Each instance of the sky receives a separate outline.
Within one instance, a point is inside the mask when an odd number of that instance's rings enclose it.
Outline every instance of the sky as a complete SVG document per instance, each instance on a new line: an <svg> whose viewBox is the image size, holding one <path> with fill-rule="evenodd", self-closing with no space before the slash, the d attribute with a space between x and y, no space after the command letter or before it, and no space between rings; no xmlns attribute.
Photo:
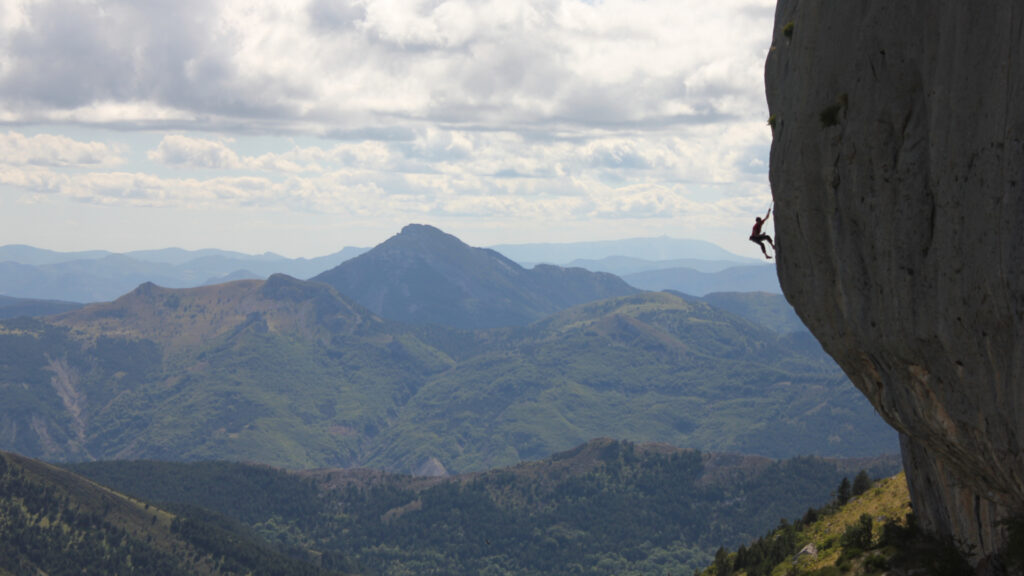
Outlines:
<svg viewBox="0 0 1024 576"><path fill-rule="evenodd" d="M0 244L25 244L56 250L221 249L312 258L351 246L374 246L410 223L432 224L474 246L535 242L563 242L663 236L709 240L739 254L756 256L759 249L747 240L754 216L765 213L771 199L767 169L770 140L762 70L772 40L773 0L0 0Z"/></svg>

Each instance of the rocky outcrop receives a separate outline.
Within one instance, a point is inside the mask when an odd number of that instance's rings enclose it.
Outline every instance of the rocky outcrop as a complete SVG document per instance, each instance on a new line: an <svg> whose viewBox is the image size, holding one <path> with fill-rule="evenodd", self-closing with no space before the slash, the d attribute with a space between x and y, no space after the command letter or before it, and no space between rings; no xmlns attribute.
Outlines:
<svg viewBox="0 0 1024 576"><path fill-rule="evenodd" d="M888 422L901 432L904 459L916 513L925 526L974 547L974 561L982 565L1005 542L1001 519L1024 514L1024 222L1024 4L1011 0L961 2L866 0L860 2L778 1L774 41L766 63L766 87L774 139L771 155L771 182L774 196L780 284L802 319Z"/></svg>

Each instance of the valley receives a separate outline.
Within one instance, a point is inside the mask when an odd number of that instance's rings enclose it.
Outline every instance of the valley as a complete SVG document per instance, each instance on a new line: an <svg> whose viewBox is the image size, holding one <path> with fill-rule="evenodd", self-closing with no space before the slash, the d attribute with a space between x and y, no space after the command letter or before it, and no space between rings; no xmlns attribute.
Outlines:
<svg viewBox="0 0 1024 576"><path fill-rule="evenodd" d="M491 250L472 248L432 227L410 226L392 239L308 281L281 274L189 288L167 288L148 282L112 301L65 308L55 314L0 321L0 446L16 466L38 467L23 457L64 463L73 471L132 498L118 507L152 509L164 531L120 539L128 553L168 562L167 573L231 573L264 563L284 574L356 573L543 574L587 569L592 574L646 573L657 570L692 572L710 564L715 547L741 544L809 506L820 504L843 476L865 467L880 476L898 471L896 437L817 344L781 296L765 292L692 294L638 290L609 273L541 265L528 270ZM121 519L102 514L90 521L113 534L131 534ZM13 555L21 565L43 566L41 558ZM64 500L47 503L59 521ZM28 534L40 527L20 518Z"/></svg>
<svg viewBox="0 0 1024 576"><path fill-rule="evenodd" d="M709 564L718 545L736 546L764 533L782 518L796 519L809 507L825 503L841 480L864 469L877 478L899 469L897 459L827 460L806 457L783 461L683 450L660 444L644 444L598 439L540 461L443 479L389 474L372 470L317 470L294 473L237 463L207 462L189 464L145 461L95 462L71 466L73 472L160 507L194 522L238 523L262 538L270 550L286 551L328 572L368 574L434 573L539 575L580 571L593 575L668 573L689 574Z"/></svg>

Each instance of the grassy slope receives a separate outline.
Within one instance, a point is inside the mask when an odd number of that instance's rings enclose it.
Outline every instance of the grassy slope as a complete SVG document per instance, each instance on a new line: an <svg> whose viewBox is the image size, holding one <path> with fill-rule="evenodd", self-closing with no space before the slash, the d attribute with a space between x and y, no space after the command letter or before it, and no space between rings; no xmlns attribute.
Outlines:
<svg viewBox="0 0 1024 576"><path fill-rule="evenodd" d="M893 522L903 527L907 527L907 515L911 512L909 494L904 473L879 481L867 492L859 497L853 499L847 504L825 518L821 519L807 527L802 533L801 544L813 543L818 551L817 556L802 555L796 565L797 569L804 573L811 573L839 564L845 550L840 538L848 527L857 523L863 514L868 514L874 519L873 534L873 542L879 542L882 536L883 525L888 522ZM868 573L863 566L866 556L850 563L853 569L860 569L853 574L864 574ZM891 558L895 553L895 549L877 551L878 555Z"/></svg>
<svg viewBox="0 0 1024 576"><path fill-rule="evenodd" d="M758 541L749 543L751 551L763 542L767 546L787 538L787 533L794 534L791 546L778 564L763 571L756 568L745 569L733 564L739 562L739 551L729 554L726 564L736 569L726 571L736 576L752 574L768 574L775 576L870 576L885 574L926 574L938 576L961 576L974 573L957 547L920 532L915 526L905 476L901 474L877 481L872 488L841 506L834 503L818 510L818 517L810 522L780 527ZM869 544L856 544L856 538L851 536L867 517L871 519L871 534ZM716 562L702 572L702 576L717 576L722 571Z"/></svg>

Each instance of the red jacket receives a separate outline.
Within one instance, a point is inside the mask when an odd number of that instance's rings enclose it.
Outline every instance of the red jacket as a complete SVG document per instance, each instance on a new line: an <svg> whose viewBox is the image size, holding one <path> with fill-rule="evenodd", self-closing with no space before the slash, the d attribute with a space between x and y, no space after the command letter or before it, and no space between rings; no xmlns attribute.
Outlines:
<svg viewBox="0 0 1024 576"><path fill-rule="evenodd" d="M755 222L754 227L753 225L751 236L758 236L762 234L761 229L764 224L767 220L760 220Z"/></svg>

